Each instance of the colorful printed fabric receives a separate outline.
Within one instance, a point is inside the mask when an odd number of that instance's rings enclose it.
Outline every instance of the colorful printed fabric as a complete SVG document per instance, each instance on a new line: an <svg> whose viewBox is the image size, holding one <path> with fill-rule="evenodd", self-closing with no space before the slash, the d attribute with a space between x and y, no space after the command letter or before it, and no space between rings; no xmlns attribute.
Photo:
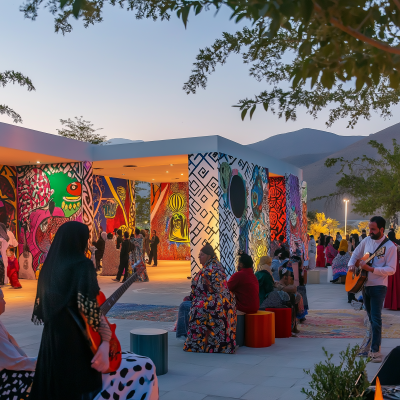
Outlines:
<svg viewBox="0 0 400 400"><path fill-rule="evenodd" d="M21 371L9 370L3 369L0 373L0 399L5 400L24 400L29 399L30 391L32 383L34 378L35 372L33 371Z"/></svg>
<svg viewBox="0 0 400 400"><path fill-rule="evenodd" d="M331 265L334 259L338 253L338 252L333 246L330 242L326 248L325 247L326 262Z"/></svg>
<svg viewBox="0 0 400 400"><path fill-rule="evenodd" d="M113 276L117 275L120 262L120 249L116 249L116 245L113 239L107 239L105 243L105 248L102 260L102 271L101 276Z"/></svg>
<svg viewBox="0 0 400 400"><path fill-rule="evenodd" d="M184 345L184 351L192 352L211 353L235 353L236 341L236 324L237 320L235 299L229 290L227 284L225 271L218 259L214 257L201 269L194 279L192 285L192 291L189 297L192 303L189 315L189 325L188 336Z"/></svg>
<svg viewBox="0 0 400 400"><path fill-rule="evenodd" d="M333 259L332 264L332 268L333 280L337 279L341 276L346 276L348 271L348 264L351 257L352 256L348 253L344 253L346 254L342 255L341 256L339 252L336 257Z"/></svg>
<svg viewBox="0 0 400 400"><path fill-rule="evenodd" d="M137 237L133 237L129 240L134 246L134 250L130 252L130 264L132 265L140 261L144 261L143 252L143 241L144 241L142 237L136 238Z"/></svg>
<svg viewBox="0 0 400 400"><path fill-rule="evenodd" d="M131 264L129 268L129 273L128 277L132 276L134 274L137 276L132 280L135 282L148 282L149 280L145 263L141 260L137 265L133 264L134 265Z"/></svg>

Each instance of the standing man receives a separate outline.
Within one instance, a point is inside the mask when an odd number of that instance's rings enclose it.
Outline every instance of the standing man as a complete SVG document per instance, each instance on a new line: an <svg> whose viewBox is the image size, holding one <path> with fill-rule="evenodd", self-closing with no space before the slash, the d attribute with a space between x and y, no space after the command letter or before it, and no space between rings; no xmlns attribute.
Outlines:
<svg viewBox="0 0 400 400"><path fill-rule="evenodd" d="M150 234L149 229L145 229L144 246L145 252L147 255L150 260Z"/></svg>
<svg viewBox="0 0 400 400"><path fill-rule="evenodd" d="M397 250L394 244L389 239L380 247L385 247L385 253L378 257L374 257L371 267L362 260L359 267L368 272L368 277L363 289L363 301L371 325L372 337L364 348L360 350L359 356L370 356L371 362L378 363L382 362L382 356L380 352L382 329L382 310L387 290L388 280L388 276L394 274L396 270L397 258ZM375 216L370 219L369 227L370 231L369 236L362 240L353 252L348 265L350 271L354 271L356 261L363 257L366 252L372 255L386 238L384 232L386 223L385 219L379 216Z"/></svg>
<svg viewBox="0 0 400 400"><path fill-rule="evenodd" d="M151 265L153 258L154 260L154 265L152 266L156 267L157 265L157 247L159 243L160 242L155 230L152 231L152 236L150 242L150 253L149 258L148 265Z"/></svg>
<svg viewBox="0 0 400 400"><path fill-rule="evenodd" d="M125 282L128 276L129 270L129 255L131 248L131 246L129 238L129 232L125 230L124 235L124 239L121 244L120 259L120 263L117 275L115 279L112 280L116 281L120 281L123 271L125 270L123 282L121 283Z"/></svg>
<svg viewBox="0 0 400 400"><path fill-rule="evenodd" d="M363 228L361 236L361 240L359 241L361 241L367 237L366 230L364 229Z"/></svg>
<svg viewBox="0 0 400 400"><path fill-rule="evenodd" d="M337 232L336 236L336 240L340 242L342 240L342 236L341 236L340 232Z"/></svg>

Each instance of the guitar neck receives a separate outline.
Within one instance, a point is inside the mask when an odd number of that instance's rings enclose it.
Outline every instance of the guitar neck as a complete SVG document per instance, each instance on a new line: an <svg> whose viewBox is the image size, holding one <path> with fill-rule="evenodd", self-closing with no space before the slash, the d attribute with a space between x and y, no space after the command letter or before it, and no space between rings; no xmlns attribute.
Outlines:
<svg viewBox="0 0 400 400"><path fill-rule="evenodd" d="M134 282L134 278L137 274L135 272L131 277L114 292L100 307L101 314L105 316L120 298L132 284Z"/></svg>

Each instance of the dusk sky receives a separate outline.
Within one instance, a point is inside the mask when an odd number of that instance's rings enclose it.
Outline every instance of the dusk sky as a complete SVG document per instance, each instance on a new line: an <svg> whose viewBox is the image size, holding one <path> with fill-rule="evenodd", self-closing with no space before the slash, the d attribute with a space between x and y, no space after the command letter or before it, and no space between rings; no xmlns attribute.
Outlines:
<svg viewBox="0 0 400 400"><path fill-rule="evenodd" d="M362 120L353 130L346 129L347 121L336 123L330 130L325 127L328 112L321 113L317 121L307 115L305 109L299 109L297 121L287 122L259 108L251 120L241 121L239 109L231 107L241 98L253 96L266 88L266 84L258 82L249 76L248 67L242 63L240 55L232 57L211 76L206 90L200 89L196 95L187 95L182 89L183 84L188 78L199 49L208 46L225 31L233 33L247 23L237 24L229 20L229 13L227 9L215 16L213 11L196 17L191 16L187 30L175 16L168 22L155 22L148 20L136 20L134 14L116 7L106 7L103 23L85 29L80 21L74 21L74 31L66 36L54 33L53 16L43 7L36 22L25 20L19 10L22 0L0 2L0 32L3 39L0 71L13 69L29 76L36 88L36 92L29 92L18 86L11 85L1 89L0 104L7 104L21 114L24 127L56 134L56 129L61 127L59 120L81 116L104 129L100 132L110 138L122 137L134 140L153 140L206 135L220 135L244 144L253 143L273 135L305 128L327 130L342 135L368 135L400 122L400 113L385 121L375 114L370 121ZM13 123L12 119L0 115L0 122Z"/></svg>

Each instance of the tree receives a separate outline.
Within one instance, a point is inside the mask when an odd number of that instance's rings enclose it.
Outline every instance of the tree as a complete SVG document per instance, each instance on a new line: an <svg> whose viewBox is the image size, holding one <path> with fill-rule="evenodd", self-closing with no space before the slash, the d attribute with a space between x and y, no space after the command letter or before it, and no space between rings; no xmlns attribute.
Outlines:
<svg viewBox="0 0 400 400"><path fill-rule="evenodd" d="M339 231L338 227L340 223L336 220L331 218L326 218L325 214L317 212L315 216L315 220L308 225L308 234L313 235L317 238L321 232L325 235L333 235L335 231Z"/></svg>
<svg viewBox="0 0 400 400"><path fill-rule="evenodd" d="M142 229L150 229L150 184L146 182L135 181L135 202L136 222L136 226Z"/></svg>
<svg viewBox="0 0 400 400"><path fill-rule="evenodd" d="M71 18L82 19L85 27L103 21L103 9L107 4L120 6L136 12L136 18L168 19L174 11L186 26L191 10L195 14L212 9L219 10L224 6L232 10L231 17L237 21L247 18L254 29L245 28L231 37L225 33L222 40L216 40L211 51L201 50L193 73L183 88L190 93L206 82L206 74L213 72L215 64L225 64L227 55L242 52L244 63L253 63L249 71L255 78L274 85L273 89L262 92L251 100L245 99L238 102L243 119L248 112L251 118L258 105L288 119L296 119L296 109L303 105L309 108L309 113L315 117L320 110L330 104L338 103L327 122L328 126L339 118L349 117L349 126L353 127L359 117L370 118L370 108L380 112L383 117L390 116L389 107L399 102L400 76L400 0L355 0L351 2L338 2L322 0L248 0L32 0L27 0L21 9L26 18L36 19L41 5L46 4L55 17L55 30L64 34L72 31ZM289 54L295 59L290 63L281 62ZM343 86L345 82L355 83L354 89ZM311 92L305 89L310 84ZM291 85L281 86L281 82Z"/></svg>
<svg viewBox="0 0 400 400"><path fill-rule="evenodd" d="M362 215L369 215L379 211L383 214L385 218L392 218L400 209L400 147L395 139L393 139L393 149L386 149L384 145L372 139L367 143L377 150L378 159L372 158L366 156L358 157L352 160L346 160L342 157L336 158L328 158L325 162L325 166L329 168L339 163L341 167L338 174L342 175L336 184L337 190L327 196L323 196L310 200L325 199L329 202L339 201L345 197L350 197L354 199L352 203L353 207L353 211Z"/></svg>
<svg viewBox="0 0 400 400"><path fill-rule="evenodd" d="M358 224L358 228L359 232L362 232L362 230L366 230L366 234L369 235L369 221L362 221Z"/></svg>
<svg viewBox="0 0 400 400"><path fill-rule="evenodd" d="M106 141L106 136L102 136L98 134L93 133L103 128L94 129L92 124L88 121L84 120L82 116L80 117L75 117L76 121L70 119L66 120L60 119L61 124L66 127L61 129L57 129L58 135L77 140L94 144L100 144Z"/></svg>
<svg viewBox="0 0 400 400"><path fill-rule="evenodd" d="M0 73L0 85L3 87L10 83L17 84L27 87L27 90L30 91L36 90L32 83L30 79L19 72L16 72L12 70L8 70ZM13 119L13 123L22 123L22 117L14 110L8 106L0 103L0 115L6 115Z"/></svg>

